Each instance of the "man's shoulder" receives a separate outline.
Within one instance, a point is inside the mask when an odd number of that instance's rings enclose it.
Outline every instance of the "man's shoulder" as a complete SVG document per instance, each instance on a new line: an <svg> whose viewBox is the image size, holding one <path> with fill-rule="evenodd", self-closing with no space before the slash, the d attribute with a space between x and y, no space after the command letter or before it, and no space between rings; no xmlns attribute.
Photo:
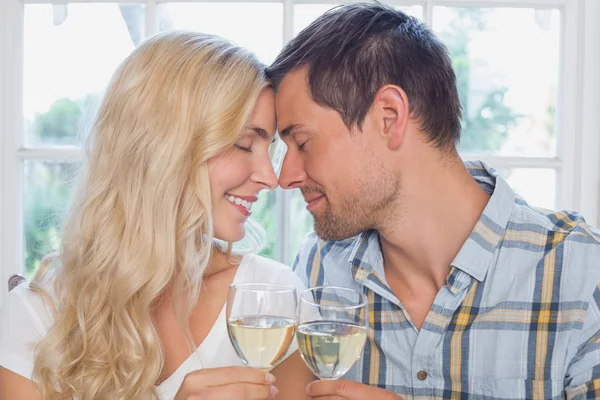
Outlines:
<svg viewBox="0 0 600 400"><path fill-rule="evenodd" d="M324 240L320 238L313 232L307 236L299 248L297 256L293 264L293 270L303 281L307 286L315 286L323 284L327 281L330 284L339 284L338 279L325 279L326 274L330 277L336 276L344 280L348 278L349 272L348 263L356 244L357 236L342 240Z"/></svg>
<svg viewBox="0 0 600 400"><path fill-rule="evenodd" d="M529 205L518 197L515 202L515 207L507 228L513 231L532 232L545 235L550 240L556 244L571 241L585 245L588 245L590 249L600 249L600 231L589 225L584 216L576 212L564 210L560 210L556 211L533 207Z"/></svg>
<svg viewBox="0 0 600 400"><path fill-rule="evenodd" d="M528 276L533 282L548 280L560 282L560 298L564 300L579 300L586 301L590 299L600 283L600 231L590 226L582 215L571 211L554 211L532 207L517 198L515 207L505 233L502 247L506 249L509 258L519 266L519 276Z"/></svg>
<svg viewBox="0 0 600 400"><path fill-rule="evenodd" d="M330 259L336 259L347 254L349 257L355 245L358 236L351 237L343 240L324 240L318 237L317 233L311 232L302 243L298 251L298 258L308 261L312 261L316 256L320 256L323 261L326 261Z"/></svg>

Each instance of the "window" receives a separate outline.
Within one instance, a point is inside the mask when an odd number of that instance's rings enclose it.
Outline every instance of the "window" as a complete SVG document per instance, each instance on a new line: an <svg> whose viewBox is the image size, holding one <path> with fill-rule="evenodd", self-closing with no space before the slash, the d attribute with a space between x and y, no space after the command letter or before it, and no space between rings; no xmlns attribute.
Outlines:
<svg viewBox="0 0 600 400"><path fill-rule="evenodd" d="M284 0L159 1L155 0L101 1L4 0L0 6L0 139L2 143L0 215L1 277L0 302L5 290L6 278L14 272L33 274L42 256L60 245L59 224L70 198L71 184L80 154L82 128L114 69L143 38L162 30L180 28L219 34L255 52L266 64L273 60L284 43L335 3L328 1ZM464 112L463 133L460 151L464 159L482 159L499 169L513 187L535 206L581 210L591 222L598 225L599 205L600 97L600 37L596 22L600 17L600 4L594 0L390 0L384 1L429 24L449 48L455 69ZM270 239L264 254L289 264L313 222L298 191L278 190L264 194L254 209L255 218L265 226Z"/></svg>

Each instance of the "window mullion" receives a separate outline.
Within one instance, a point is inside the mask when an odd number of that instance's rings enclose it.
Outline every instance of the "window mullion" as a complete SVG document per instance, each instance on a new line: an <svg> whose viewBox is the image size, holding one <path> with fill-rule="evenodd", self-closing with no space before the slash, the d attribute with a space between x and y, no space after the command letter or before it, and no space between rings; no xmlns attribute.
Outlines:
<svg viewBox="0 0 600 400"><path fill-rule="evenodd" d="M291 190L276 189L276 230L277 234L276 239L276 259L285 264L289 264L290 253L296 249L290 249L291 230L292 228L290 210L291 212ZM293 36L294 6L294 0L283 0L283 16L282 37L284 46Z"/></svg>
<svg viewBox="0 0 600 400"><path fill-rule="evenodd" d="M42 148L22 148L17 151L17 156L21 161L28 160L62 161L69 162L78 162L83 152L82 148L74 146L70 146L68 147Z"/></svg>
<svg viewBox="0 0 600 400"><path fill-rule="evenodd" d="M147 0L145 6L145 34L147 38L155 34L158 30L158 21L156 12L157 2L156 0Z"/></svg>
<svg viewBox="0 0 600 400"><path fill-rule="evenodd" d="M22 167L17 152L23 142L23 123L22 119L23 111L23 86L22 82L23 72L23 4L18 0L5 0L0 18L0 59L2 67L0 71L1 87L0 94L1 98L0 130L2 173L0 180L2 187L0 238L1 253L0 264L0 306L6 293L8 277L13 274L22 272L23 260L22 186Z"/></svg>
<svg viewBox="0 0 600 400"><path fill-rule="evenodd" d="M432 29L433 29L433 8L434 6L432 0L427 0L424 6L423 11L423 19L426 24Z"/></svg>
<svg viewBox="0 0 600 400"><path fill-rule="evenodd" d="M511 157L470 153L465 153L460 156L465 160L480 160L496 168L546 168L555 169L562 168L563 163L560 159L552 157Z"/></svg>
<svg viewBox="0 0 600 400"><path fill-rule="evenodd" d="M573 1L569 0L432 0L433 6L464 7L499 7L522 8L559 8L564 6Z"/></svg>
<svg viewBox="0 0 600 400"><path fill-rule="evenodd" d="M582 91L583 83L580 78L582 65L581 38L582 40L580 23L581 13L577 2L569 2L561 11L562 19L559 78L559 83L557 97L557 157L563 161L562 173L557 181L559 189L557 207L575 210L580 209L581 191L581 139L581 96L577 95Z"/></svg>
<svg viewBox="0 0 600 400"><path fill-rule="evenodd" d="M600 227L600 159L598 155L600 151L600 100L600 52L600 26L597 22L600 18L600 3L596 0L584 0L584 7L579 13L584 15L581 21L584 28L583 46L583 70L579 81L583 82L580 95L581 107L581 125L582 141L580 145L581 151L581 191L580 210L589 222Z"/></svg>
<svg viewBox="0 0 600 400"><path fill-rule="evenodd" d="M282 34L283 42L284 46L288 41L292 39L294 34L294 1L292 0L283 0L283 29Z"/></svg>

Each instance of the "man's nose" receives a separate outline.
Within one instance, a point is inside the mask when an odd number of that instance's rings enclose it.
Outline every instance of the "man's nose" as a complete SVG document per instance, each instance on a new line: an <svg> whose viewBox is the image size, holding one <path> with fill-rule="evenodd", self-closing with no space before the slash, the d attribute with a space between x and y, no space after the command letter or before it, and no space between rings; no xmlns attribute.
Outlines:
<svg viewBox="0 0 600 400"><path fill-rule="evenodd" d="M292 189L301 187L306 180L307 176L304 168L304 164L300 157L294 152L288 151L285 156L282 165L279 181L280 186L284 189Z"/></svg>

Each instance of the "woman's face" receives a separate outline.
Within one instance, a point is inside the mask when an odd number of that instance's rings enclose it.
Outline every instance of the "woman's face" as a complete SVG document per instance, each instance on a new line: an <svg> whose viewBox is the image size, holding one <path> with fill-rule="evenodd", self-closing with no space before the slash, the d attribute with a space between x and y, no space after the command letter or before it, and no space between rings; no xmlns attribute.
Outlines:
<svg viewBox="0 0 600 400"><path fill-rule="evenodd" d="M210 159L208 164L212 201L212 209L214 236L222 241L233 242L241 240L245 234L245 222L251 214L252 205L257 201L258 193L264 189L275 189L278 183L269 154L269 146L273 140L276 128L276 122L273 89L265 88L261 92L255 105L250 122L233 149Z"/></svg>

